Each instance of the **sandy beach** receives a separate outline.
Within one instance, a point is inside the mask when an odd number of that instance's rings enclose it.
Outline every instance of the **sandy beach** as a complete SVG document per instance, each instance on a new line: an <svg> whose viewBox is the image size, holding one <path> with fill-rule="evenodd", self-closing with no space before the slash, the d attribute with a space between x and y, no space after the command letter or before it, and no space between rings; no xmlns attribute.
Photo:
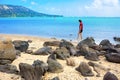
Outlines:
<svg viewBox="0 0 120 80"><path fill-rule="evenodd" d="M45 78L45 80L48 80L53 78L57 76L61 79L59 80L85 80L85 78L88 78L88 80L103 80L103 76L105 75L106 71L99 69L100 75L100 77L96 77L96 74L98 74L94 71L93 71L95 75L92 77L84 77L79 73L81 72L76 71L75 68L79 66L80 63L84 61L84 62L88 62L90 61L86 59L82 56L78 56L80 57L72 57L76 64L76 66L72 67L71 66L67 66L66 61L64 60L58 60L58 62L60 62L64 69L64 71L60 73L48 73L47 71ZM43 43L46 41L54 41L58 39L46 38L36 37L30 36L18 35L14 35L0 34L0 38L2 39L6 38L4 39L9 39L13 41L14 40L23 40L25 41L32 40L32 43L29 43L29 49L27 50L31 50L36 51L38 49L43 47ZM17 67L18 71L19 70L19 66L18 68L19 63L26 63L31 64L35 61L33 60L41 60L45 62L45 64L49 55L48 56L34 55L28 54L23 52L22 51L21 56L17 57L12 63L12 65L18 66ZM97 61L94 62L100 64L106 68L109 68L110 69L110 73L111 72L117 76L119 80L120 80L120 64L114 63L113 63L106 61L105 57L101 56L100 55L100 59L101 60ZM11 74L0 72L0 80L22 80L20 76L15 74ZM76 43L74 42L73 43L76 47ZM93 69L92 66L91 68Z"/></svg>

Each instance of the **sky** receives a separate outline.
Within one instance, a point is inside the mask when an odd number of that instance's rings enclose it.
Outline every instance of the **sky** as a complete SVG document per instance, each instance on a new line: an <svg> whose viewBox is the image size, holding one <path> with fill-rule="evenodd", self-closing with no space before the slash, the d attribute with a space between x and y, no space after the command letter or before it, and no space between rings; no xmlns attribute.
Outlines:
<svg viewBox="0 0 120 80"><path fill-rule="evenodd" d="M61 15L66 16L74 16L85 17L90 16L94 17L92 16L99 17L120 17L120 0L0 0L0 4L5 4L18 5L26 7L38 12L42 13L53 14Z"/></svg>

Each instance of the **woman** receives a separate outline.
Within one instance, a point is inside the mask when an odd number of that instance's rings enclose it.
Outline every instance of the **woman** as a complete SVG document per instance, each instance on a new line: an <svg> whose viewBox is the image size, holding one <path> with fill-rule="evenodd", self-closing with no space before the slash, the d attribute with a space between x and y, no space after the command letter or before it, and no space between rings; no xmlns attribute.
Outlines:
<svg viewBox="0 0 120 80"><path fill-rule="evenodd" d="M79 20L79 24L80 22L79 27L78 38L77 38L79 41L79 37L81 41L82 39L83 26L82 20Z"/></svg>

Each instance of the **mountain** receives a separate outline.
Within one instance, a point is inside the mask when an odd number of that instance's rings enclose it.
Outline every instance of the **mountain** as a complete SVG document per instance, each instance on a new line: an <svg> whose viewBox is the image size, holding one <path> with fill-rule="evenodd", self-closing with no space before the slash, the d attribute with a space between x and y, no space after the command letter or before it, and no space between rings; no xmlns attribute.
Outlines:
<svg viewBox="0 0 120 80"><path fill-rule="evenodd" d="M8 5L0 5L0 17L62 17L62 15L51 15L37 12L22 6Z"/></svg>

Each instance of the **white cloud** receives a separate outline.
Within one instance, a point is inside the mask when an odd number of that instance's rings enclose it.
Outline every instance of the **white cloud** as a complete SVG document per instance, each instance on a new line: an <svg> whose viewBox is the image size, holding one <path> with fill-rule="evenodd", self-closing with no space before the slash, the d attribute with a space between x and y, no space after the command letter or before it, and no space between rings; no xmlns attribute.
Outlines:
<svg viewBox="0 0 120 80"><path fill-rule="evenodd" d="M32 0L31 5L37 5L37 3L33 1Z"/></svg>
<svg viewBox="0 0 120 80"><path fill-rule="evenodd" d="M85 5L85 10L87 11L88 15L93 16L120 16L119 12L120 14L120 9L119 0L95 0L89 5Z"/></svg>

